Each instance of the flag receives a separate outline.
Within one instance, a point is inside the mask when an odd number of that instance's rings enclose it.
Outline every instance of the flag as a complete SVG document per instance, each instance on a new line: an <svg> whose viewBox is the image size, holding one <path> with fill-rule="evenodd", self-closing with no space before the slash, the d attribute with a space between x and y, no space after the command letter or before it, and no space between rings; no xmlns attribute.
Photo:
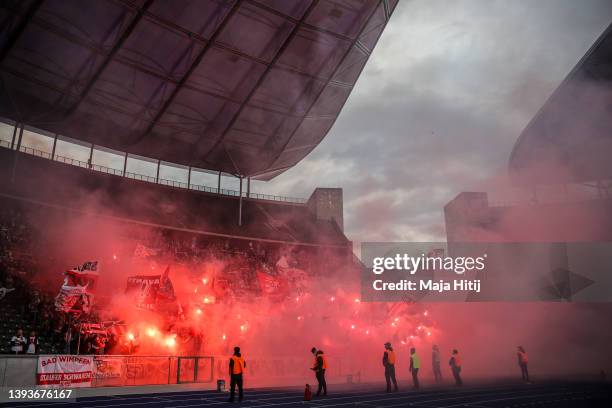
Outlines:
<svg viewBox="0 0 612 408"><path fill-rule="evenodd" d="M68 313L74 313L89 312L93 304L93 300L94 296L93 292L96 281L99 275L98 268L98 261L86 261L84 263L64 272L64 281L56 298L54 304L57 311Z"/></svg>
<svg viewBox="0 0 612 408"><path fill-rule="evenodd" d="M93 302L93 296L87 292L87 287L63 285L55 299L55 303L54 304L57 311L68 313L69 312L88 312L90 309Z"/></svg>
<svg viewBox="0 0 612 408"><path fill-rule="evenodd" d="M84 276L88 275L93 276L99 276L98 269L98 261L88 261L80 265L75 267L65 272L68 274L80 276Z"/></svg>
<svg viewBox="0 0 612 408"><path fill-rule="evenodd" d="M149 276L136 275L128 277L126 289L126 293L131 293L135 295L136 307L144 309L154 309L159 288L161 275Z"/></svg>
<svg viewBox="0 0 612 408"><path fill-rule="evenodd" d="M145 258L157 255L157 250L152 248L149 248L139 243L138 243L134 251L134 257L139 258Z"/></svg>
<svg viewBox="0 0 612 408"><path fill-rule="evenodd" d="M168 265L161 277L159 289L157 295L158 300L163 301L173 301L176 299L172 283L169 277L170 266Z"/></svg>
<svg viewBox="0 0 612 408"><path fill-rule="evenodd" d="M170 267L168 266L162 275L156 275L148 276L144 275L130 276L127 282L126 293L132 293L135 295L136 305L139 308L151 310L155 310L160 303L167 303L176 301L176 297L174 291L172 283L169 277L169 271Z"/></svg>

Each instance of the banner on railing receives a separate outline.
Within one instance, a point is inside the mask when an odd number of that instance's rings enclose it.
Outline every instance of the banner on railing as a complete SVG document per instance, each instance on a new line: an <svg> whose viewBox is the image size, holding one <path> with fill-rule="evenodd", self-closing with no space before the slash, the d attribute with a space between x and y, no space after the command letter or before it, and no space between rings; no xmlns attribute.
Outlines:
<svg viewBox="0 0 612 408"><path fill-rule="evenodd" d="M111 356L97 355L94 359L95 369L93 387L137 385L147 385L168 384L176 381L176 358L167 356Z"/></svg>
<svg viewBox="0 0 612 408"><path fill-rule="evenodd" d="M38 357L37 378L37 384L47 387L71 388L80 387L90 387L91 385L94 365L92 356L58 355L42 355Z"/></svg>

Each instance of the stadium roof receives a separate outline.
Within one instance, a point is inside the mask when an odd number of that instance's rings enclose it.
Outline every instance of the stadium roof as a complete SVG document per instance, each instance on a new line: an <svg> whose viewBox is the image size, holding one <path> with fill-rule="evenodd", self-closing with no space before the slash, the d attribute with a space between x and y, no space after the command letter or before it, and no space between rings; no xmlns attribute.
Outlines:
<svg viewBox="0 0 612 408"><path fill-rule="evenodd" d="M521 134L515 146L510 159L510 170L515 179L533 184L542 183L557 183L591 181L612 179L612 25L610 25L555 91Z"/></svg>
<svg viewBox="0 0 612 408"><path fill-rule="evenodd" d="M180 164L266 180L295 165L317 145L331 128L384 28L398 0L240 0L232 1L210 0L99 0L84 4L77 0L9 0L0 2L0 116L41 129L109 148Z"/></svg>

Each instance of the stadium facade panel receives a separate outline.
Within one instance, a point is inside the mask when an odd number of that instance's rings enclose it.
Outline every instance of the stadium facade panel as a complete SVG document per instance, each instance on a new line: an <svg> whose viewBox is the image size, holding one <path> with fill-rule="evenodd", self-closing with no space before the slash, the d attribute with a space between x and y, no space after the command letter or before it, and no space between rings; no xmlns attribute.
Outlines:
<svg viewBox="0 0 612 408"><path fill-rule="evenodd" d="M545 103L523 131L515 145L509 161L510 172L518 182L526 184L544 184L608 180L612 179L612 122L610 112L612 104L612 24L601 35Z"/></svg>

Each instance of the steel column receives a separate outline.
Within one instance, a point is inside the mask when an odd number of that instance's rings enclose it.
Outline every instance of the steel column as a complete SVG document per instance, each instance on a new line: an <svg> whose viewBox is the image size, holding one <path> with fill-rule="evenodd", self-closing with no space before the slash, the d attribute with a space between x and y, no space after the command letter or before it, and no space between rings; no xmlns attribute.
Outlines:
<svg viewBox="0 0 612 408"><path fill-rule="evenodd" d="M91 145L89 158L88 163L88 168L91 169L92 169L93 165L93 158L94 144L92 143Z"/></svg>
<svg viewBox="0 0 612 408"><path fill-rule="evenodd" d="M20 130L17 145L16 151L17 151L14 155L13 161L13 165L11 177L11 183L14 183L17 170L18 159L19 157L19 152L21 145L22 138L24 126L22 123L20 126Z"/></svg>
<svg viewBox="0 0 612 408"><path fill-rule="evenodd" d="M14 149L15 141L15 140L17 136L17 131L18 125L17 121L14 126L13 134L11 144L11 150Z"/></svg>
<svg viewBox="0 0 612 408"><path fill-rule="evenodd" d="M24 127L23 123L22 125L21 123L20 128L18 139L16 150L19 151L21 146L23 133Z"/></svg>
<svg viewBox="0 0 612 408"><path fill-rule="evenodd" d="M53 161L55 156L56 147L58 138L58 134L55 134L53 144L51 156L51 160Z"/></svg>
<svg viewBox="0 0 612 408"><path fill-rule="evenodd" d="M241 176L239 179L240 180L239 195L239 207L238 222L238 226L242 226L242 205L243 201L242 194L242 189L243 185L242 180L243 180Z"/></svg>

